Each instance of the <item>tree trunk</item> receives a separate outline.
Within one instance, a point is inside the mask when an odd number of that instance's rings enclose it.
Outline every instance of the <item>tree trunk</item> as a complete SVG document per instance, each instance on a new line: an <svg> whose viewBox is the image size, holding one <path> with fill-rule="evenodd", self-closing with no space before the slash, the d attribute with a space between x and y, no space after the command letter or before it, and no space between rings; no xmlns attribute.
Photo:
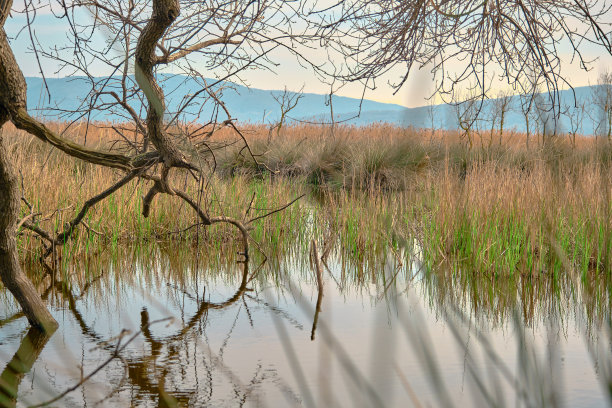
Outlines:
<svg viewBox="0 0 612 408"><path fill-rule="evenodd" d="M612 143L612 107L610 107L606 106L606 115L608 118L608 143Z"/></svg>
<svg viewBox="0 0 612 408"><path fill-rule="evenodd" d="M170 138L164 128L163 117L166 107L164 93L155 78L153 70L157 62L155 51L157 43L169 26L173 23L180 13L180 5L178 0L153 0L151 17L143 29L139 38L135 52L135 79L147 98L148 103L147 118L147 137L158 150L166 166L170 167L183 165L184 161L182 154Z"/></svg>
<svg viewBox="0 0 612 408"><path fill-rule="evenodd" d="M16 61L3 27L12 5L12 0L2 2L0 9L0 278L5 287L11 292L21 307L24 314L28 319L31 325L48 332L54 331L58 325L56 321L47 309L41 298L30 281L23 272L19 263L16 241L16 227L20 205L20 198L16 175L13 169L3 140L2 127L13 115L19 109L26 109L26 86L25 79Z"/></svg>
<svg viewBox="0 0 612 408"><path fill-rule="evenodd" d="M13 294L31 325L49 332L53 331L57 328L58 324L48 310L33 285L23 272L19 262L16 241L15 230L17 222L20 200L16 175L12 168L4 142L1 127L7 120L8 114L0 106L0 278L5 287Z"/></svg>
<svg viewBox="0 0 612 408"><path fill-rule="evenodd" d="M499 141L499 146L502 146L502 142L504 126L505 122L505 111L506 110L502 109L500 121Z"/></svg>

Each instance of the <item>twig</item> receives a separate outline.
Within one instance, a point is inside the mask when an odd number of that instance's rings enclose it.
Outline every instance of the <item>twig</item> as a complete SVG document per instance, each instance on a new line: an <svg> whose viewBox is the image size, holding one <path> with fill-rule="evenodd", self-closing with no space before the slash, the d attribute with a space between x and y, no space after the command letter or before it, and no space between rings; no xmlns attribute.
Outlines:
<svg viewBox="0 0 612 408"><path fill-rule="evenodd" d="M399 377L413 404L416 408L422 408L422 404L419 401L416 394L413 389L410 385L402 370L400 369L399 365L395 364L395 369Z"/></svg>
<svg viewBox="0 0 612 408"><path fill-rule="evenodd" d="M260 219L265 218L273 214L281 211L287 208L305 196L305 194L304 193L287 204L281 207L267 213L263 215L255 217L251 219L246 224L250 224L255 221Z"/></svg>
<svg viewBox="0 0 612 408"><path fill-rule="evenodd" d="M98 231L89 226L88 223L83 220L81 222L85 228L89 231L90 231L99 236L104 236L105 234Z"/></svg>
<svg viewBox="0 0 612 408"><path fill-rule="evenodd" d="M70 393L76 390L111 362L115 359L121 359L119 354L135 339L142 333L142 329L137 332L128 339L125 343L121 344L122 338L129 332L124 329L119 336L115 349L109 358L100 365L89 374L81 379L82 380L70 387L57 396L45 402L29 406L29 408L36 408L50 405L63 398ZM154 324L166 321L172 320L172 317L156 320L146 325L147 328Z"/></svg>
<svg viewBox="0 0 612 408"><path fill-rule="evenodd" d="M41 213L30 213L30 214L21 219L17 225L15 231L15 233L18 233L21 227L27 222L34 217L38 215L41 215Z"/></svg>

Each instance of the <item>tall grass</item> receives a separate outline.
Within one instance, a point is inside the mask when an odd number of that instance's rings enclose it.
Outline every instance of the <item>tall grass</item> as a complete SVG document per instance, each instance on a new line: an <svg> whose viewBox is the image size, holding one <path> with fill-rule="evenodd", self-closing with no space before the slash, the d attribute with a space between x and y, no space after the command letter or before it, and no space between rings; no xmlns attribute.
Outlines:
<svg viewBox="0 0 612 408"><path fill-rule="evenodd" d="M381 125L360 128L338 127L332 136L325 127L297 125L284 128L280 135L270 138L265 126L247 126L244 133L260 164L249 158L229 132L219 131L206 142L215 145L216 172L209 181L201 203L213 214L223 213L238 218L260 214L278 207L305 193L309 195L294 205L256 224L250 234L268 255L306 250L313 235L329 242L331 248L368 266L373 252L383 257L390 251L399 256L416 242L422 250L427 270L452 263L454 269L499 278L517 276L577 276L586 281L610 270L612 243L610 235L610 147L588 138L578 138L574 146L561 137L547 139L545 144L526 150L525 135L507 133L501 145L484 143L469 149L459 133L421 131ZM143 182L133 182L91 210L78 234L63 250L66 257L108 249L128 242L181 240L217 251L232 251L232 230L224 227L202 228L191 210L171 196L157 197L150 218L141 217L141 198L149 187ZM52 231L60 229L86 199L107 187L119 174L69 158L15 130L11 151L24 179L24 195L34 206L41 227ZM27 231L20 231L20 247L25 259L35 260L39 249L36 236ZM87 144L113 146L112 135L106 128L89 128ZM198 198L197 186L186 173L173 173L173 183ZM83 127L66 134L78 140L84 140Z"/></svg>

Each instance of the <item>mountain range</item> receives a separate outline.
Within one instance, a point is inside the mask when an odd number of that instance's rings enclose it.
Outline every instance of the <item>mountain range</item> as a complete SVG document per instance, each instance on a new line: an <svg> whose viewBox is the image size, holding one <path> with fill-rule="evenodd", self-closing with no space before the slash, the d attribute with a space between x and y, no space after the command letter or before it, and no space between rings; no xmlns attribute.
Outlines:
<svg viewBox="0 0 612 408"><path fill-rule="evenodd" d="M432 128L450 130L458 128L457 110L455 106L447 104L409 108L400 105L383 103L334 95L332 100L335 121L360 126L381 122L405 127ZM46 119L59 119L69 120L79 118L74 112L91 101L91 82L84 77L47 78L45 83L40 77L27 77L28 110ZM279 101L284 91L258 89L228 82L219 82L212 87L233 117L240 122L259 123L274 123L280 117L281 111ZM186 76L163 74L158 79L166 94L166 102L169 119L189 97L195 97L183 112L182 120L196 120L202 123L207 123L215 112L213 104L203 98L196 97L199 93L204 95L202 82ZM595 134L600 114L592 96L598 86L587 86L559 92L562 109L572 108L576 105L586 107L578 132L584 134ZM330 122L329 95L303 93L294 109L289 112L288 121L299 121ZM510 130L525 131L526 127L519 96L511 96L504 128ZM490 129L497 100L483 100L479 117L485 119L475 124L482 129ZM126 114L120 110L102 109L94 112L89 118L93 120L120 121L126 120ZM556 125L559 132L571 130L571 122L567 116L562 114ZM136 95L129 99L130 105L137 111L144 111L144 106ZM112 78L106 89L121 94L118 78ZM112 102L113 95L105 94L98 97L98 104ZM548 95L542 94L534 100L534 104L548 104ZM530 126L532 131L543 121L532 117ZM221 110L218 119L224 121L228 117ZM296 97L296 93L288 92L285 96ZM209 79L208 83L216 82ZM499 127L497 122L493 127Z"/></svg>

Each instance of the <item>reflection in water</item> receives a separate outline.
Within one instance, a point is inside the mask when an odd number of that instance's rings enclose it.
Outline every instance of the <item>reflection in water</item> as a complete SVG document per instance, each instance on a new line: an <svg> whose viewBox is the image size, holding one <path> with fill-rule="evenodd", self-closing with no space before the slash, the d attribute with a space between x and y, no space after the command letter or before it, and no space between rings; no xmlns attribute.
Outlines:
<svg viewBox="0 0 612 408"><path fill-rule="evenodd" d="M29 329L26 335L21 342L19 348L12 358L7 364L0 376L0 407L12 407L16 406L19 387L24 377L32 368L53 333L45 332L33 327Z"/></svg>
<svg viewBox="0 0 612 408"><path fill-rule="evenodd" d="M69 282L53 283L39 278L39 291L49 300L62 326L51 340L37 337L31 329L18 347L19 335L10 334L25 326L24 318L15 317L1 318L0 343L5 347L19 348L12 358L0 353L8 362L2 376L2 406L20 401L30 405L49 400L80 381L82 376L100 370L93 378L60 401L62 406L89 406L98 402L110 406L396 406L408 401L423 405L535 405L604 406L609 402L604 391L610 379L610 337L599 329L609 314L607 289L590 282L588 289L564 277L551 282L543 277L480 278L463 271L416 273L422 265L406 262L407 268L395 261L396 255L369 261L370 267L354 265L340 254L325 268L300 258L272 262L251 272L247 264L222 263L212 258L205 269L167 254L143 251L89 263L87 269L75 263ZM102 369L100 365L115 355L121 330L127 329L140 336ZM0 305L10 305L10 297L0 293ZM167 316L174 317L174 322L151 323ZM588 333L589 354L584 351L584 333ZM31 387L18 387L25 375ZM14 309L0 307L0 317ZM565 381L556 377L558 372L565 372Z"/></svg>
<svg viewBox="0 0 612 408"><path fill-rule="evenodd" d="M149 314L147 308L142 309L140 315L140 330L150 349L150 355L141 355L136 358L126 357L121 358L127 366L127 371L130 383L134 387L133 394L135 400L144 401L148 399L157 403L161 406L189 406L190 402L196 399L195 391L181 391L177 393L170 392L166 388L167 378L170 372L169 368L158 364L162 349L166 350L165 361L177 361L182 348L181 345L205 316L209 309L222 309L238 301L247 289L249 267L247 263L243 263L242 279L239 286L234 295L224 301L215 303L207 301L201 301L197 310L182 328L175 333L166 336L159 340L155 339L151 331ZM112 345L100 340L101 336L86 324L81 314L77 308L71 291L64 286L64 294L68 300L69 309L79 323L83 334L98 342L100 346L110 352L114 351ZM152 379L150 374L152 370L156 374Z"/></svg>
<svg viewBox="0 0 612 408"><path fill-rule="evenodd" d="M313 266L314 271L316 275L317 283L317 298L311 333L311 341L315 341L315 334L322 302L323 296L323 272L319 255L317 247L315 240L312 240L311 249L312 247L311 258L311 262Z"/></svg>

